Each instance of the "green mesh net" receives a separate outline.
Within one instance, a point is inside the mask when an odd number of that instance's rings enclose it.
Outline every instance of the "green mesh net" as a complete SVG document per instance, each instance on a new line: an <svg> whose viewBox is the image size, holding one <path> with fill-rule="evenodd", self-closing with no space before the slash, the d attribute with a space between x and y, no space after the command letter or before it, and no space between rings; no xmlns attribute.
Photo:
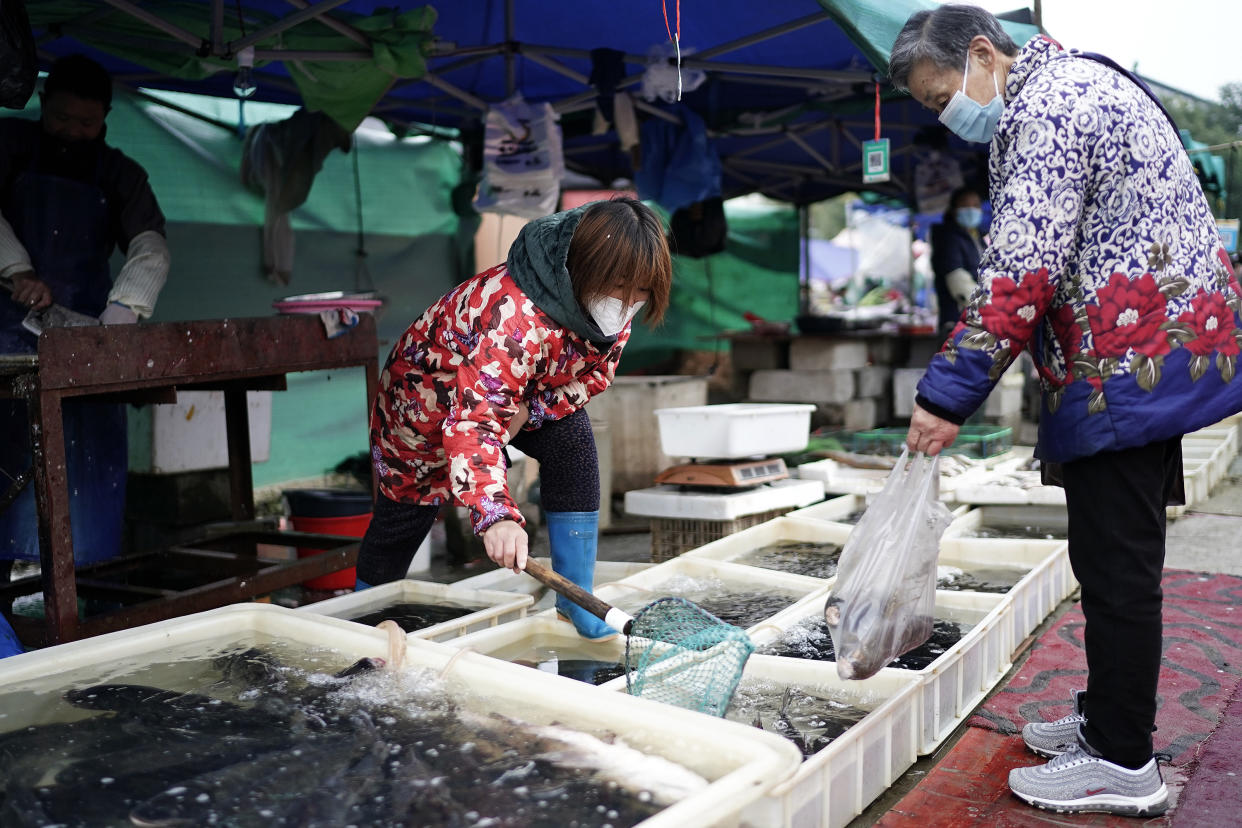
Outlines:
<svg viewBox="0 0 1242 828"><path fill-rule="evenodd" d="M629 694L716 716L723 716L743 673L744 665L755 647L744 631L723 621L682 598L666 597L653 602L638 613L631 628L626 647L627 686Z"/></svg>

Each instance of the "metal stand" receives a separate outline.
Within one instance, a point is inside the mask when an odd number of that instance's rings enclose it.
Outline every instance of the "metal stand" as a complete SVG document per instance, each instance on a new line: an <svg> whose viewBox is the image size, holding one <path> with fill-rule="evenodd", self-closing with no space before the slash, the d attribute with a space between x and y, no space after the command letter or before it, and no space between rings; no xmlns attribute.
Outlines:
<svg viewBox="0 0 1242 828"><path fill-rule="evenodd" d="M375 396L378 377L378 348L373 317L364 314L357 327L335 339L328 340L316 315L115 326L47 329L40 338L38 358L0 360L0 395L24 399L28 405L46 624L14 618L14 627L23 641L34 646L61 643L244 600L355 564L358 540L333 536L256 531L246 391L258 389L284 390L286 373L361 366L366 372L366 412ZM119 402L174 402L177 389L224 391L233 523L209 541L98 563L75 572L67 486L62 401L72 396ZM153 563L170 571L218 573L221 578L182 590L145 582L134 574ZM259 543L326 549L322 554L290 562L261 561L257 554ZM78 594L120 604L121 608L80 619ZM33 577L0 587L0 602L38 590Z"/></svg>

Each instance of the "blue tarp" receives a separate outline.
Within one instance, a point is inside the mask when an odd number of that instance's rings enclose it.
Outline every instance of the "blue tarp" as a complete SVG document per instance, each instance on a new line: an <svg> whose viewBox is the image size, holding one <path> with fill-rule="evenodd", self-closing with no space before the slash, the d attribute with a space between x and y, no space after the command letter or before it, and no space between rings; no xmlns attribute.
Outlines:
<svg viewBox="0 0 1242 828"><path fill-rule="evenodd" d="M681 42L685 55L711 64L707 82L682 99L708 124L723 162L725 197L757 190L783 200L806 203L861 186L859 142L873 137L874 80L884 72L890 44L910 12L936 5L930 0L716 0L709 4L681 4ZM261 49L306 48L306 37L321 37L324 49L360 54L359 74L394 65L388 89L372 113L394 122L460 130L467 143L479 131L480 105L502 101L515 89L529 100L561 104L567 165L604 183L633 175L632 158L619 147L615 133L592 135L594 92L586 83L592 72L591 49L608 48L625 54L624 72L631 78L642 71L648 50L668 40L659 3L630 4L607 0L460 0L437 4L425 64L436 80L409 78L415 61L395 62L377 42L358 44L357 31L381 31L392 0L346 0L329 12L337 25L330 29L318 20L308 20L258 44ZM182 39L135 19L122 10L80 0L26 0L45 56L84 51L105 63L121 80L137 85L230 97L233 93L232 59L211 47L213 0L150 0L140 6L143 13L178 21ZM317 70L326 75L330 63L338 81L342 62L302 57L259 66L257 99L295 104ZM886 89L881 122L896 149L893 165L897 178L909 180L912 161L907 149L917 129L936 124L931 113ZM297 11L288 0L239 0L250 34ZM224 44L239 37L238 2L221 3ZM981 173L980 152L952 139L950 146L965 159L967 170ZM1018 41L1035 33L1033 26L1007 24ZM876 188L904 198L906 187L893 182ZM341 22L354 26L354 39L341 33ZM408 16L418 5L404 2L400 10ZM640 120L654 117L650 110L639 110ZM582 106L565 105L576 96Z"/></svg>

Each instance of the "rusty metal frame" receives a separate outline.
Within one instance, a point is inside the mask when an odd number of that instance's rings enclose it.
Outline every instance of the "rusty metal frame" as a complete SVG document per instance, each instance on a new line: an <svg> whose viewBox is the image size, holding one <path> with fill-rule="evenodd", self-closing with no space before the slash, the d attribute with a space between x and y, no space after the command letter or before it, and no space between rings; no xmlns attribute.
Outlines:
<svg viewBox="0 0 1242 828"><path fill-rule="evenodd" d="M366 412L375 396L378 379L378 345L373 317L363 314L357 327L341 337L327 339L317 315L153 324L47 329L40 338L37 365L17 372L8 381L7 396L24 398L28 406L46 623L43 643L54 644L251 598L352 564L356 556L356 540L282 532L280 543L329 549L326 553L293 562L277 564L181 593L161 597L93 619L79 620L66 475L62 404L68 398L150 399L153 391L182 388L221 390L225 393L232 517L241 524L254 519L246 389L282 387L286 373L356 367L366 370ZM0 598L17 596L28 584L20 580L0 589Z"/></svg>

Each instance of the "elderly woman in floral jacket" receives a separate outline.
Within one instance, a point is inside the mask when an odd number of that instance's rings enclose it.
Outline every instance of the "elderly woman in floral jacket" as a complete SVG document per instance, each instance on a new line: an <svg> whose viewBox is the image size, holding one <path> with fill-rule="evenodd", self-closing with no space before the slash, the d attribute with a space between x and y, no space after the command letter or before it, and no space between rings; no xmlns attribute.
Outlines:
<svg viewBox="0 0 1242 828"><path fill-rule="evenodd" d="M964 418L976 409L1021 350L1030 347L1044 385L1037 455L1047 464L1061 464L1068 510L1070 560L1082 588L1088 679L1072 714L1057 722L1027 724L1022 734L1029 748L1054 761L1010 773L1010 787L1021 799L1044 808L1155 815L1167 809L1167 792L1151 753L1161 652L1161 595L1166 503L1180 484L1180 436L1242 410L1242 381L1236 377L1242 330L1242 296L1195 173L1171 120L1143 83L1104 57L1070 52L1043 36L1018 48L991 14L972 6L948 5L911 16L893 46L889 76L969 142L990 142L991 242L981 261L979 290L920 383L907 441L912 449L935 453L952 443Z"/></svg>

